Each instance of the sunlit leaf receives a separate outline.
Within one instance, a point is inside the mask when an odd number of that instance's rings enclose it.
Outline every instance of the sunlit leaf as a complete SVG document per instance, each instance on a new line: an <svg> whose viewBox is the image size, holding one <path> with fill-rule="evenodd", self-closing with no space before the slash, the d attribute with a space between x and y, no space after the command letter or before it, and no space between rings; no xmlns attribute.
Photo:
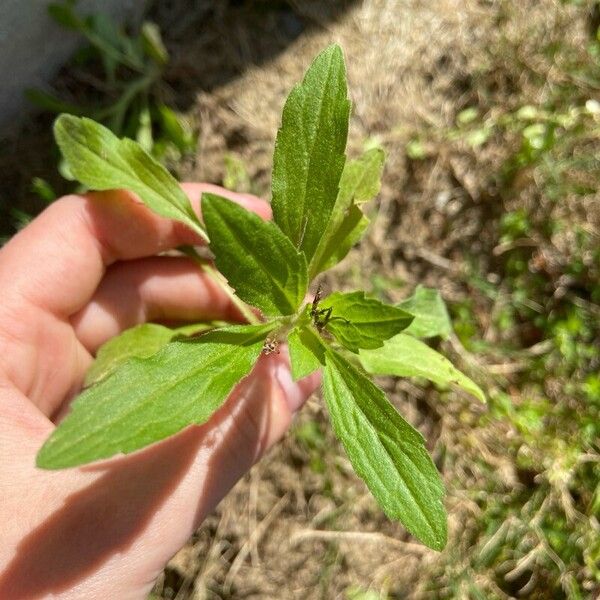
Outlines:
<svg viewBox="0 0 600 600"><path fill-rule="evenodd" d="M207 235L192 208L188 198L172 175L134 141L126 138L120 139L109 130L93 120L63 114L55 121L54 130L56 139L70 172L76 179L89 188L95 190L126 189L136 193L149 208L159 215L183 222L205 239Z"/></svg>
<svg viewBox="0 0 600 600"><path fill-rule="evenodd" d="M445 546L447 536L446 515L443 503L444 490L440 477L425 447L423 438L393 407L380 389L335 351L327 350L326 355L326 365L323 383L324 396L335 433L342 443L355 471L365 482L388 517L401 521L410 532L430 547L440 551Z"/></svg>
<svg viewBox="0 0 600 600"><path fill-rule="evenodd" d="M133 358L123 364L108 377L86 390L73 402L71 410L39 451L36 463L39 468L59 469L83 464L122 453L127 454L177 433L188 425L204 423L223 404L235 385L249 373L261 352L265 338L273 327L273 323L260 325L234 326L213 331L188 341L173 341L148 359Z"/></svg>
<svg viewBox="0 0 600 600"><path fill-rule="evenodd" d="M307 72L302 82L293 88L284 106L281 127L278 132L273 160L272 201L274 220L297 248L303 250L309 263L326 228L337 197L340 179L344 165L350 106L347 96L346 72L342 52L339 46L333 45L319 54Z"/></svg>
<svg viewBox="0 0 600 600"><path fill-rule="evenodd" d="M379 375L392 375L402 377L422 377L442 387L454 385L471 394L482 402L486 402L485 395L479 386L452 365L449 360L419 340L405 333L400 333L384 343L381 348L370 350L361 350L359 355L362 365L369 373Z"/></svg>

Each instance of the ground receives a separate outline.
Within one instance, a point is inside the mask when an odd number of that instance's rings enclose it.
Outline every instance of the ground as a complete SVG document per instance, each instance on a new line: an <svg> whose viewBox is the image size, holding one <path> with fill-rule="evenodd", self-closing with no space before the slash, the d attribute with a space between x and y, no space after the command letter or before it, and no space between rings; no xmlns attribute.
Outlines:
<svg viewBox="0 0 600 600"><path fill-rule="evenodd" d="M345 50L353 108L348 154L378 143L386 149L387 159L381 195L369 214L373 223L364 241L323 281L327 290L365 289L389 301L401 300L419 283L440 289L454 318L455 336L436 345L485 388L490 400L487 407L461 394L406 380L380 380L402 414L421 430L447 485L450 543L441 554L424 548L383 515L335 442L319 396L310 399L286 439L241 482L167 567L154 592L156 598L348 599L405 598L595 598L600 594L600 514L598 427L600 347L600 214L598 188L600 69L594 39L595 2L450 0L402 0L251 2L172 2L156 5L151 15L161 24L172 59L166 75L165 98L193 121L200 131L197 153L172 166L182 179L210 181L268 196L273 143L285 97L318 51L334 40ZM18 151L0 156L0 196L31 212L38 208L26 189L32 175L42 174L44 158L22 163L48 134L48 119L32 119L11 142ZM56 84L68 90L70 74L66 70ZM57 176L44 175L59 187Z"/></svg>

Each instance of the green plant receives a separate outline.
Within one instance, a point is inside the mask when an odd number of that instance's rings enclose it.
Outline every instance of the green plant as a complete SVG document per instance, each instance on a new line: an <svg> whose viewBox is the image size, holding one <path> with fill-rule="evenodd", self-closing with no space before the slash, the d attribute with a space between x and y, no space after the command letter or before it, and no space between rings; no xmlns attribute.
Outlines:
<svg viewBox="0 0 600 600"><path fill-rule="evenodd" d="M76 0L48 4L48 13L59 25L84 37L89 45L81 50L74 60L85 68L85 77L78 81L78 89L92 85L94 101L74 102L65 101L51 93L37 89L26 90L26 95L29 100L44 110L56 113L65 113L89 117L104 124L116 134L137 140L143 148L161 160L167 158L176 159L194 150L197 136L189 127L161 98L160 82L169 59L168 53L162 41L159 28L153 23L145 20L138 34L127 34L106 13L99 12L83 17L75 10ZM102 77L96 77L96 63L101 65ZM68 171L60 170L68 176ZM100 103L94 100L99 97Z"/></svg>
<svg viewBox="0 0 600 600"><path fill-rule="evenodd" d="M346 161L345 151L350 109L343 56L339 46L330 46L317 57L301 83L293 88L285 105L275 147L272 189L273 222L267 222L232 202L210 193L202 196L202 225L175 179L134 141L119 138L92 120L66 115L57 118L55 136L71 171L84 186L98 190L116 188L131 189L157 214L184 222L210 244L217 267L235 291L231 298L242 308L250 324L218 326L196 337L185 337L191 330L173 330L157 325L139 327L112 341L99 355L87 387L37 455L37 466L49 469L65 468L133 451L174 434L190 424L204 423L223 403L235 385L250 372L259 355L278 351L278 344L287 340L295 380L324 368L323 390L332 425L358 475L362 477L387 515L402 522L410 532L434 549L444 548L447 536L442 483L420 434L404 420L366 373L421 377L442 386L456 385L484 401L482 390L418 337L449 336L446 308L436 292L419 287L414 297L399 305L386 305L360 291L323 296L319 287L312 302L305 301L309 285L320 273L342 260L369 223L360 207L378 193L384 158L383 150L373 148L356 160ZM183 250L224 286L217 272L190 247ZM260 321L245 303L262 311Z"/></svg>

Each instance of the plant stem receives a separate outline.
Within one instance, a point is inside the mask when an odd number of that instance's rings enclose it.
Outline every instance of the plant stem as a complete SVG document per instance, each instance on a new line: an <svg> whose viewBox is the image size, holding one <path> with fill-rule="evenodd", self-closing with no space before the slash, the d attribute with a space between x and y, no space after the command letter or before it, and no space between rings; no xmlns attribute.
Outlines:
<svg viewBox="0 0 600 600"><path fill-rule="evenodd" d="M93 117L97 120L103 120L108 117L111 117L111 127L118 135L122 135L123 122L127 109L138 94L150 88L159 78L161 74L160 70L156 68L150 68L147 73L135 80L127 86L117 101L113 104L98 111Z"/></svg>
<svg viewBox="0 0 600 600"><path fill-rule="evenodd" d="M249 324L257 324L261 322L252 310L249 305L242 301L229 286L222 276L210 262L200 256L192 246L183 246L178 249L193 260L208 277L220 287L244 317Z"/></svg>

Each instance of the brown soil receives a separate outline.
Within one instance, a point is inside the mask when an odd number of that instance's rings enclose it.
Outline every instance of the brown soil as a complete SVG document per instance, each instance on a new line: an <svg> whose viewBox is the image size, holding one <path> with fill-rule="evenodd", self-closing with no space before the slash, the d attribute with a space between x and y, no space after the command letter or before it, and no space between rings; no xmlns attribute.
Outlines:
<svg viewBox="0 0 600 600"><path fill-rule="evenodd" d="M472 152L441 154L420 164L407 160L405 145L416 130L451 126L460 111L471 104L509 106L534 100L538 88L495 53L511 50L523 56L545 36L556 36L568 26L570 36L584 38L584 23L575 21L571 12L553 1L499 2L448 0L370 0L350 4L328 23L318 11L324 3L293 1L296 17L313 25L283 48L276 32L261 23L230 15L177 42L175 64L201 82L206 68L212 81L215 72L232 72L242 63L247 66L238 78L197 91L190 111L200 126L201 142L197 156L181 170L184 178L221 182L226 174L225 155L232 155L244 163L254 192L268 196L272 149L283 101L317 52L332 41L340 43L346 56L353 107L349 146L351 156L373 139L384 145L388 154L382 192L372 212L373 224L365 240L325 281L327 288L332 289L375 289L394 301L406 296L418 282L439 288L448 301L463 299L469 292L462 275L466 256L477 254L490 266L497 237L497 218L507 208L487 179L488 166L501 163L500 151L493 146L475 160ZM399 598L439 597L426 592L428 575L441 557L412 541L401 526L387 521L355 474L332 435L320 400L316 397L307 405L290 435L240 483L182 551L172 560L155 592L161 597L281 599L346 598L354 586ZM518 485L515 466L503 458L503 441L511 432L498 425L493 431L476 428L474 415L483 410L467 398L445 393L443 407L436 390L419 388L407 382L384 381L387 390L402 413L423 432L448 482L451 542L443 555L450 558L466 540L459 538L479 510L471 498L482 482L472 465L482 452L496 467L500 487ZM468 372L482 375L475 360L458 356L460 344L446 347ZM319 438L312 450L299 439L311 421L318 425ZM264 49L272 41L278 52Z"/></svg>

